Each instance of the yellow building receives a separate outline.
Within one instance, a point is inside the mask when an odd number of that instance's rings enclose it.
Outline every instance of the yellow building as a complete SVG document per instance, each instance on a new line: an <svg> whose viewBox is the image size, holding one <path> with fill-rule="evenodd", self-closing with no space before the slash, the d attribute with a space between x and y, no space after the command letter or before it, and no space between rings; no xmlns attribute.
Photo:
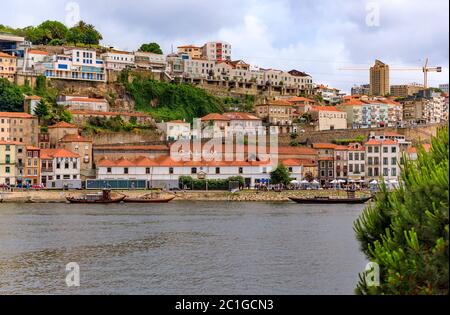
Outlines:
<svg viewBox="0 0 450 315"><path fill-rule="evenodd" d="M24 151L25 143L6 141L0 141L0 185L17 185L20 181L21 183L23 162L19 157L23 155Z"/></svg>
<svg viewBox="0 0 450 315"><path fill-rule="evenodd" d="M389 65L385 64L379 60L376 60L374 66L370 68L370 93L369 91L370 96L384 96L390 93L389 69Z"/></svg>
<svg viewBox="0 0 450 315"><path fill-rule="evenodd" d="M25 161L23 175L26 184L33 185L40 185L40 148L31 146L27 146L26 149Z"/></svg>
<svg viewBox="0 0 450 315"><path fill-rule="evenodd" d="M17 68L16 65L16 57L2 52L0 50L0 78L4 78L10 80L8 81L13 82L14 80Z"/></svg>
<svg viewBox="0 0 450 315"><path fill-rule="evenodd" d="M391 96L402 98L413 95L420 92L420 91L424 89L423 85L417 84L409 84L405 85L392 85L390 88L390 92Z"/></svg>
<svg viewBox="0 0 450 315"><path fill-rule="evenodd" d="M185 46L181 46L177 47L178 51L178 53L183 54L187 54L189 55L191 59L201 58L202 56L202 47L199 47L191 45L187 45Z"/></svg>

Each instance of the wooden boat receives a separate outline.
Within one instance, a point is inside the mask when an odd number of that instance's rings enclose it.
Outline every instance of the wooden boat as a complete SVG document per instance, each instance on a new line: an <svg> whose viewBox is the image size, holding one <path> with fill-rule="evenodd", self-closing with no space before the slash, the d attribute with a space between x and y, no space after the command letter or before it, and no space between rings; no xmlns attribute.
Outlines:
<svg viewBox="0 0 450 315"><path fill-rule="evenodd" d="M338 198L322 197L306 198L302 198L290 197L291 200L297 203L304 204L363 204L367 202L373 198L374 197L370 197L356 198L356 192L353 190L348 190L347 193L347 198Z"/></svg>
<svg viewBox="0 0 450 315"><path fill-rule="evenodd" d="M122 202L125 198L127 196L121 196L114 198L111 195L111 191L109 190L102 190L104 191L100 194L87 194L82 197L78 198L74 197L66 197L67 201L71 203L78 204L107 204L118 203Z"/></svg>
<svg viewBox="0 0 450 315"><path fill-rule="evenodd" d="M129 203L168 203L174 199L176 198L176 196L164 197L160 197L162 196L158 193L155 194L151 193L153 194L149 194L139 197L135 198L129 197L125 197L124 202Z"/></svg>
<svg viewBox="0 0 450 315"><path fill-rule="evenodd" d="M124 200L125 203L168 203L174 199L175 199L175 196L171 196L173 197L163 198L132 198L126 197Z"/></svg>
<svg viewBox="0 0 450 315"><path fill-rule="evenodd" d="M358 198L333 198L325 197L305 198L301 198L289 197L291 198L288 198L297 203L304 204L363 204L367 202L372 199L372 197Z"/></svg>

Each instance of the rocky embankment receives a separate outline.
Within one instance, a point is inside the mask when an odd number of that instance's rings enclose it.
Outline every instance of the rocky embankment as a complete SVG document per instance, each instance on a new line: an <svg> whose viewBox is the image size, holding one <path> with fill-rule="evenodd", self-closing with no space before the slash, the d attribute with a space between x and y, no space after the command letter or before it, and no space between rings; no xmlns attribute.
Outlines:
<svg viewBox="0 0 450 315"><path fill-rule="evenodd" d="M324 196L345 198L347 196L344 191L330 190L325 190L313 191L291 191L275 192L271 191L267 192L247 191L243 191L236 193L232 193L225 191L186 191L174 193L177 197L174 201L221 201L244 202L285 202L290 200L289 197L302 197L311 198L317 196ZM8 192L3 192L0 192L0 199L4 203L65 203L68 196L81 196L87 193L93 193L96 191L30 191ZM149 193L149 191L121 191L115 193L121 193L131 197L138 197ZM368 191L357 192L357 196L368 195ZM168 195L172 193L165 193Z"/></svg>

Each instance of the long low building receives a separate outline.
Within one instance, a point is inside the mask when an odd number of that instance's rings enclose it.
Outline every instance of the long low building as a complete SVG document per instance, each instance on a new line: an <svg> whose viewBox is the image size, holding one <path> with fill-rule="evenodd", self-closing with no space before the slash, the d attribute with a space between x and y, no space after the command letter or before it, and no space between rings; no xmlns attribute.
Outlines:
<svg viewBox="0 0 450 315"><path fill-rule="evenodd" d="M174 188L179 186L180 177L187 176L202 179L226 179L236 176L242 176L245 180L245 185L249 187L254 187L259 182L269 180L272 167L270 161L193 161L177 161L168 156L162 156L156 159L152 159L145 157L139 157L135 159L127 159L123 158L116 160L103 159L97 162L97 179L102 180L146 180L150 187L167 188ZM296 164L294 160L289 160L286 165L291 173L292 178L299 181L302 180L302 175L303 167L300 163Z"/></svg>

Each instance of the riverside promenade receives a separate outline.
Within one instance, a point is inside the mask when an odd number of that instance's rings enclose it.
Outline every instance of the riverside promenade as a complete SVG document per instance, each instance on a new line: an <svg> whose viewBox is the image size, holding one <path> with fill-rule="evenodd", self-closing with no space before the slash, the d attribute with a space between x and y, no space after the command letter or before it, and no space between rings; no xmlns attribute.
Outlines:
<svg viewBox="0 0 450 315"><path fill-rule="evenodd" d="M314 197L318 196L323 197L338 197L345 198L347 195L345 191L339 190L289 190L280 192L268 191L242 190L236 193L232 193L227 191L188 191L164 192L161 194L174 195L178 197L173 201L227 201L240 202L238 201L250 202L286 202L290 201L289 197ZM30 191L0 192L0 200L4 203L66 203L66 196L80 196L84 194L98 192L90 190L69 191L53 190L42 190L40 191ZM113 194L118 193L133 197L138 197L150 193L150 191L132 191L126 190L124 191L113 191ZM371 195L369 191L358 191L357 196Z"/></svg>

